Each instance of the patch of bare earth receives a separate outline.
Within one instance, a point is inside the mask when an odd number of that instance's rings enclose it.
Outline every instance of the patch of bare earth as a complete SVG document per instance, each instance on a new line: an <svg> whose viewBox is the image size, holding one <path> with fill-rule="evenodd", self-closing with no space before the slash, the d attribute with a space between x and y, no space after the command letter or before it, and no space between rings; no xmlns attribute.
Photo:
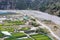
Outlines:
<svg viewBox="0 0 60 40"><path fill-rule="evenodd" d="M42 22L45 24L49 27L50 27L53 32L60 37L60 25L58 25L52 22Z"/></svg>

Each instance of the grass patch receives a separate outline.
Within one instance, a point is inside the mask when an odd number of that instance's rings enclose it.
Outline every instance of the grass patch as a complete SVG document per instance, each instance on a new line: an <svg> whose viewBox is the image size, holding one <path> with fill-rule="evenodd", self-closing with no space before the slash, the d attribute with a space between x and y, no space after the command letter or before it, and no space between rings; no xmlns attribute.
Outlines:
<svg viewBox="0 0 60 40"><path fill-rule="evenodd" d="M20 39L23 40L33 40L30 38L22 38L24 39Z"/></svg>
<svg viewBox="0 0 60 40"><path fill-rule="evenodd" d="M0 38L4 37L4 33L3 35L0 31Z"/></svg>
<svg viewBox="0 0 60 40"><path fill-rule="evenodd" d="M8 38L3 39L5 40L18 40L16 38L10 37Z"/></svg>
<svg viewBox="0 0 60 40"><path fill-rule="evenodd" d="M14 32L14 28L13 27L9 27L3 28L5 27L0 26L0 31L3 31Z"/></svg>
<svg viewBox="0 0 60 40"><path fill-rule="evenodd" d="M51 40L48 36L41 34L34 34L36 35L32 35L30 36L36 40Z"/></svg>
<svg viewBox="0 0 60 40"><path fill-rule="evenodd" d="M12 36L16 38L24 37L27 36L23 33L19 32L15 33L12 33Z"/></svg>
<svg viewBox="0 0 60 40"><path fill-rule="evenodd" d="M1 24L0 25L1 26L9 26L18 25L22 25L26 23L23 21L18 20L16 21L6 20L2 21L5 23Z"/></svg>

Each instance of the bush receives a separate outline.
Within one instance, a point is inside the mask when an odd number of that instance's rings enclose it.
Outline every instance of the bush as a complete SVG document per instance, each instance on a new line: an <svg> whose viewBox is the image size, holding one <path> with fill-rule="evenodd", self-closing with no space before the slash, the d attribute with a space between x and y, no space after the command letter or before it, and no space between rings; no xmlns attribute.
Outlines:
<svg viewBox="0 0 60 40"><path fill-rule="evenodd" d="M4 33L3 35L0 31L0 38L4 37Z"/></svg>

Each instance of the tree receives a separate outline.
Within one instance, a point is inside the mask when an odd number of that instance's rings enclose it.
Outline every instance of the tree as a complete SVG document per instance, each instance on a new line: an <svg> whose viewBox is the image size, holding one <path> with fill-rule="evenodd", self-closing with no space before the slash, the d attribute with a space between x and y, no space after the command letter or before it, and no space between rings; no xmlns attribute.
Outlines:
<svg viewBox="0 0 60 40"><path fill-rule="evenodd" d="M16 5L16 9L26 9L27 8L26 5L25 0L17 0Z"/></svg>

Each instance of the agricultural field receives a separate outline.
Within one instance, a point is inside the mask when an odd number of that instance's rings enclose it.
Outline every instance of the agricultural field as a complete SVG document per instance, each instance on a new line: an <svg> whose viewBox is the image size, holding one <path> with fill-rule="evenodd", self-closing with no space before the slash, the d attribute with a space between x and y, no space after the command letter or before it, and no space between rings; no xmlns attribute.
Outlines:
<svg viewBox="0 0 60 40"><path fill-rule="evenodd" d="M34 34L36 35L32 35L30 36L36 40L51 40L48 36L41 34Z"/></svg>
<svg viewBox="0 0 60 40"><path fill-rule="evenodd" d="M0 38L2 38L3 40L52 40L49 37L44 34L47 34L48 32L45 32L46 29L44 30L44 29L40 29L40 26L42 26L42 25L40 25L35 18L32 18L31 16L27 16L26 14L25 16L22 16L22 18L20 18L20 16L14 16L14 17L11 17L11 15L9 17L7 17L7 19L4 20L2 20L2 22L0 22ZM41 31L43 34L39 34ZM23 19L21 20L21 19ZM36 33L38 33L36 34ZM18 20L19 19L19 20ZM35 34L34 34L35 33ZM31 35L30 35L31 34ZM5 37L6 37L6 38ZM3 38L4 38L4 39Z"/></svg>
<svg viewBox="0 0 60 40"><path fill-rule="evenodd" d="M12 37L18 38L27 36L25 34L21 32L16 32L18 33L12 33Z"/></svg>
<svg viewBox="0 0 60 40"><path fill-rule="evenodd" d="M26 38L18 39L14 37L7 38L4 40L51 40L49 37L43 34L33 34L35 35L31 35L30 34L31 38ZM18 35L19 35L19 34L18 33ZM22 34L22 36L23 36L23 35Z"/></svg>

